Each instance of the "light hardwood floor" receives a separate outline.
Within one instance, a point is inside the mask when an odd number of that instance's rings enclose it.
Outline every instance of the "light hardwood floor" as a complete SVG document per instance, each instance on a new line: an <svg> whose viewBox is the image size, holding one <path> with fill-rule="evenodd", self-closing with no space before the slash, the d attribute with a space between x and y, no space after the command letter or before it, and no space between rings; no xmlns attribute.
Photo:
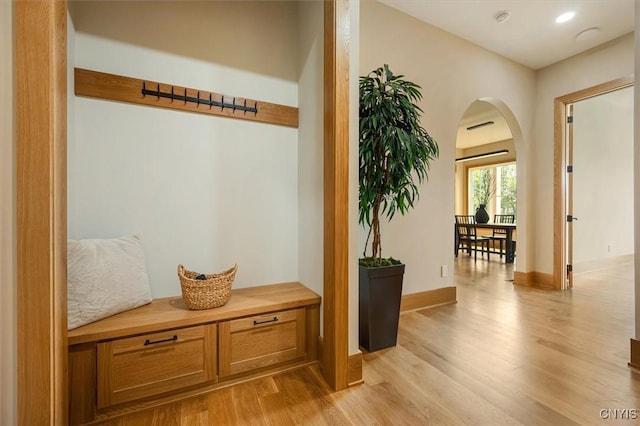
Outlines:
<svg viewBox="0 0 640 426"><path fill-rule="evenodd" d="M602 409L640 409L640 374L628 368L629 340L633 332L633 264L629 264L576 275L574 289L566 292L540 290L512 286L513 269L498 260L472 262L464 255L454 260L459 303L447 306L402 313L397 347L364 355L364 384L335 394L324 384L317 368L307 368L217 391L211 394L108 422L109 425L333 425L513 425L640 424L640 420L628 419L640 411L617 412L621 420L601 420Z"/></svg>

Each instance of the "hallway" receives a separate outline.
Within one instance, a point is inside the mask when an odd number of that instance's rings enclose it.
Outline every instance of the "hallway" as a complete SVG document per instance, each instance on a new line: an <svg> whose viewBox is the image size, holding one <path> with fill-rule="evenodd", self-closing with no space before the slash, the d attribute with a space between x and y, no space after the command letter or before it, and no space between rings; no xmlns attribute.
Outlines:
<svg viewBox="0 0 640 426"><path fill-rule="evenodd" d="M633 333L633 264L576 275L574 289L565 293L512 286L512 267L492 261L474 262L463 256L455 260L458 304L403 314L397 352L366 355L365 380L369 386L389 380L405 400L412 402L415 419L406 418L406 423L431 421L435 424L591 424L600 422L600 409L638 409L640 405L640 375L628 369L629 340ZM385 373L394 364L403 370Z"/></svg>

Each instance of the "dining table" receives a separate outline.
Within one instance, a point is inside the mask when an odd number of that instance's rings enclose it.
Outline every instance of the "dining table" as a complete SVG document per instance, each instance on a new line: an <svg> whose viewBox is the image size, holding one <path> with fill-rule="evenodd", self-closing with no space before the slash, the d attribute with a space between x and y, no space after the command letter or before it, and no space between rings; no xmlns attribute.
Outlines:
<svg viewBox="0 0 640 426"><path fill-rule="evenodd" d="M496 223L490 222L488 223L475 223L476 229L488 229L492 230L497 229L501 229L505 230L506 238L505 261L507 263L514 263L515 257L515 241L513 241L513 231L516 230L516 223ZM457 230L454 223L455 235L455 243L457 248L458 242Z"/></svg>

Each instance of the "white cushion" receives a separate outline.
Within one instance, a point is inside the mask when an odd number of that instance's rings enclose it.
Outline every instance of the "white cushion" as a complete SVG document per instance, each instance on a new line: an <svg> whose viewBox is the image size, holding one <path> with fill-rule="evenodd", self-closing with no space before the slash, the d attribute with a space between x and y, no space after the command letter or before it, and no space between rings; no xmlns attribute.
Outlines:
<svg viewBox="0 0 640 426"><path fill-rule="evenodd" d="M115 239L100 239L68 240L67 272L68 282L68 329L70 330L89 323L148 303L152 300L144 252L139 234Z"/></svg>

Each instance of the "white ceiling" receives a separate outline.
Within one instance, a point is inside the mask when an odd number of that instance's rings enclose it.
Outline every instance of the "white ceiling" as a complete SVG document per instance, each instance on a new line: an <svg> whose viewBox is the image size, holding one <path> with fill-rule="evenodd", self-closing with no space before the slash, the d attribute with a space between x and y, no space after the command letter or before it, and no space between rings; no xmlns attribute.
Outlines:
<svg viewBox="0 0 640 426"><path fill-rule="evenodd" d="M536 70L574 55L633 31L634 25L634 0L447 0L377 0L446 31ZM563 24L557 24L554 18L567 11L574 11L576 15L572 20ZM595 27L600 28L595 35L576 42L576 35L582 31ZM501 23L496 22L495 16L501 11L510 11L511 15L509 19Z"/></svg>
<svg viewBox="0 0 640 426"><path fill-rule="evenodd" d="M634 0L377 0L439 28L535 70L540 69L633 31L634 27ZM458 131L457 148L466 148L511 138L510 130L502 115L488 102L476 101L467 111L461 121ZM556 17L567 11L575 11L575 18L560 25L554 21ZM469 131L465 127L485 121L495 121L493 125ZM495 16L502 11L510 12L509 18L501 23L496 22ZM598 28L587 36L577 40L576 36L581 32L591 28Z"/></svg>

